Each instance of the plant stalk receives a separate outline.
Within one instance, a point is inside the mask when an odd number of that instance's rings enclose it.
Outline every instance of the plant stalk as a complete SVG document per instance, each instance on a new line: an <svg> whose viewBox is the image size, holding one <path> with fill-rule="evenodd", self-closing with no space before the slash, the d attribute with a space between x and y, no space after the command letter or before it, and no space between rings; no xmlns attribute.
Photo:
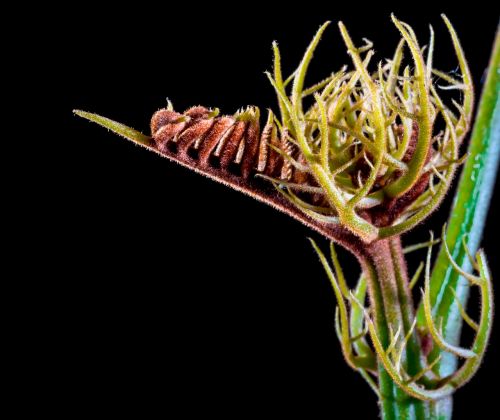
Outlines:
<svg viewBox="0 0 500 420"><path fill-rule="evenodd" d="M362 260L364 274L367 279L372 310L378 335L385 348L388 348L397 330L400 329L398 346L403 345L404 338L411 330L415 317L415 313L412 295L409 286L409 279L405 260L403 256L400 236L389 239L377 241L367 246L366 255ZM396 385L379 362L379 383L380 399L379 404L383 420L447 420L451 418L452 410L451 400L447 402L438 404L422 401L409 396ZM423 361L418 334L414 331L407 343L403 359L405 370L411 375L415 375L423 369Z"/></svg>

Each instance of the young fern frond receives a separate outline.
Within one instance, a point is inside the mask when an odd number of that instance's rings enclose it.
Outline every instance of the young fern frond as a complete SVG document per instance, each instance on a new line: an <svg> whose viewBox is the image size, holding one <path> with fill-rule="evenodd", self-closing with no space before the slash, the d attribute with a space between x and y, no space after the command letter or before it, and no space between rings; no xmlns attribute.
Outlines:
<svg viewBox="0 0 500 420"><path fill-rule="evenodd" d="M274 64L272 73L265 72L278 99L279 117L270 110L261 133L259 108L243 108L232 116L220 115L217 108L192 107L182 113L176 112L171 102L151 118L151 137L104 117L80 111L75 113L184 166L271 205L303 223L331 240L329 262L313 240L312 244L328 276L336 298L335 328L346 362L362 376L380 399L383 413L389 418L423 418L426 412L439 413L440 399L449 397L475 374L482 360L491 331L493 308L491 279L484 254L481 250L474 257L464 243L464 252L476 274L471 273L454 259L456 247L450 252L443 228L442 250L431 279L431 248L440 241L431 236L430 241L402 248L400 236L420 223L436 209L449 189L456 170L469 155L459 156L459 148L471 124L474 96L470 71L457 36L448 19L443 15L458 60L461 76L453 77L434 68L434 57L438 52L432 25L428 45L422 49L413 28L392 15L392 20L401 38L391 59L380 62L373 73L369 66L374 54L372 42L363 37L364 45L357 47L341 21L339 29L352 63L351 70L344 66L316 84L306 87L305 82L312 57L329 22L321 26L314 36L298 66L288 78L284 79L278 43L273 43ZM466 311L461 292L447 279L434 279L444 266L456 277L461 276L480 290L481 306L479 321L473 320ZM332 241L339 243L355 254L362 266L362 273L355 290L350 290ZM448 336L449 321L446 309L457 312L476 334L471 349L460 347L457 340ZM426 261L418 266L412 278L408 277L404 254L427 247ZM415 316L412 291L424 271L421 311ZM460 367L442 376L440 368L450 354L463 359ZM440 96L437 88L460 90L463 96L461 103ZM411 64L403 63L405 48L409 49ZM433 76L442 79L448 86L434 85ZM315 98L309 109L304 109L311 95ZM468 194L474 189L467 185Z"/></svg>

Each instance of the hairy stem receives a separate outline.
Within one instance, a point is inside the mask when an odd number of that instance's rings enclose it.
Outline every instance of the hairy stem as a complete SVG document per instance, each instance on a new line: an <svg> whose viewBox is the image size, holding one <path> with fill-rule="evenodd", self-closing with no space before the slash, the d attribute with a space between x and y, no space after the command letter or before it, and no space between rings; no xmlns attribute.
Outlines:
<svg viewBox="0 0 500 420"><path fill-rule="evenodd" d="M386 316L382 290L381 285L378 279L377 269L371 258L367 257L361 259L364 275L367 280L370 303L375 323L380 339L385 347L388 347L390 342L390 335ZM384 420L396 420L398 412L395 404L394 397L395 387L389 375L379 363L379 381L380 401L379 401L381 412L384 413Z"/></svg>
<svg viewBox="0 0 500 420"><path fill-rule="evenodd" d="M391 258L390 244L388 240L379 240L366 247L367 255L363 262L364 273L368 280L368 284L372 310L378 334L384 348L388 348L395 332L402 326L402 315L399 303L398 289L395 276L394 264ZM409 408L408 404L401 404L401 396L405 400L409 399L401 393L381 364L379 364L379 371L380 405L384 420L405 418Z"/></svg>
<svg viewBox="0 0 500 420"><path fill-rule="evenodd" d="M406 264L403 255L400 236L389 239L377 241L367 246L365 255L361 258L364 274L367 279L372 312L379 337L385 349L388 348L397 331L400 330L398 346L402 346L404 338L409 335L403 358L403 364L406 371L411 375L415 375L423 369L423 360L420 349L420 343L416 332L410 333L414 324L415 312L410 288ZM451 418L451 401L437 404L418 400L408 395L396 385L380 363L379 368L380 407L383 420L394 419L423 420L432 419L444 420Z"/></svg>

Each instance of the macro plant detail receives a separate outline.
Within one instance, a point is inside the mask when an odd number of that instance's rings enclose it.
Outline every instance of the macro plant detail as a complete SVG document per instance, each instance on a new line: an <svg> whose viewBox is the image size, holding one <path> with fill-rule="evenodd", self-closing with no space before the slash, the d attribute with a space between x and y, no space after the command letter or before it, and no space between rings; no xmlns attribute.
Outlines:
<svg viewBox="0 0 500 420"><path fill-rule="evenodd" d="M429 44L422 48L412 27L392 16L392 20L401 37L392 58L375 64L373 44L365 38L363 46L356 45L343 23L339 22L340 33L352 62L318 83L306 88L305 80L313 54L329 22L320 27L295 71L288 77L283 77L279 45L273 43L274 61L273 72L266 74L278 98L279 114L269 110L262 128L260 110L256 107L248 107L231 116L220 115L219 110L196 106L182 113L175 111L172 103L153 114L150 137L124 125L95 114L75 110L77 115L99 124L156 153L273 206L320 233L331 241L329 259L315 242L310 240L332 285L337 301L334 325L346 363L363 376L378 397L383 419L451 419L453 392L470 380L481 364L491 331L493 315L492 281L484 252L476 249L485 215L477 216L478 194L472 194L483 181L481 196L486 206L495 176L486 181L485 170L495 173L500 146L494 141L495 129L475 129L468 154L460 148L472 124L474 93L470 71L455 30L447 18L443 15L459 65L460 76L451 75L433 68L435 46L434 33L431 26ZM451 220L437 241L431 232L429 242L404 248L400 236L425 220L440 204L450 187L457 170L465 162L465 173L474 164L475 178L464 178L460 183L455 206L467 205L470 210L463 220ZM495 114L498 86L499 42L497 38L485 92L496 91L480 103L483 125L500 124ZM343 246L358 258L362 273L355 288L349 288L333 243ZM465 312L469 286L478 287L481 302L479 320L474 320ZM405 253L427 248L427 257L410 278ZM464 322L475 334L471 348L460 347L460 331ZM446 101L441 91L459 90L462 101ZM431 265L433 247L439 243L441 248L433 269ZM412 289L421 288L421 302L415 306Z"/></svg>

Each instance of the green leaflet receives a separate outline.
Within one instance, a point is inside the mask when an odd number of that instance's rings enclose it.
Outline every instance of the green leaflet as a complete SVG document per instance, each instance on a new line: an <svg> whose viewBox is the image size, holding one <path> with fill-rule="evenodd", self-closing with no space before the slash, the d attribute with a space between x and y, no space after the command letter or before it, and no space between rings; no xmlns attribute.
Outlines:
<svg viewBox="0 0 500 420"><path fill-rule="evenodd" d="M101 116L100 115L78 110L72 111L77 115L88 120L98 124L131 141L142 146L150 147L152 143L151 137L144 135L138 131L131 128L125 125Z"/></svg>

